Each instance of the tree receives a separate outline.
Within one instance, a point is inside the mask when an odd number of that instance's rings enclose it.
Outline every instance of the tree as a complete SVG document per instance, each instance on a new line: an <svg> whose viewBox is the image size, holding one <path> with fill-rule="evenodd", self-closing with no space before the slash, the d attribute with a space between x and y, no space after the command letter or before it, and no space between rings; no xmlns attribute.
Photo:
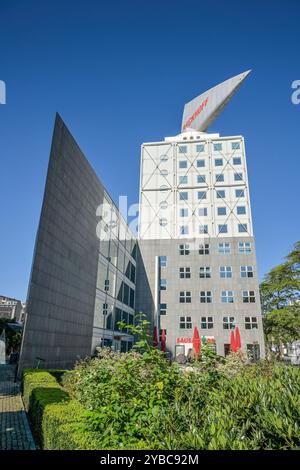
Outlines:
<svg viewBox="0 0 300 470"><path fill-rule="evenodd" d="M279 346L281 355L284 344L300 339L300 240L294 246L293 250L285 257L285 261L281 264L273 268L265 277L260 286L261 301L264 318L264 327L267 343Z"/></svg>

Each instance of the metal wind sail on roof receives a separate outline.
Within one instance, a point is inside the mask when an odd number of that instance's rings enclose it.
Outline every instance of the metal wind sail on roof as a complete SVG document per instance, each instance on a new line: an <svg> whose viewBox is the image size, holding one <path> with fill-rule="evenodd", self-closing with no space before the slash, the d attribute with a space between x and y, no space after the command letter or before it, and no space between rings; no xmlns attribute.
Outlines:
<svg viewBox="0 0 300 470"><path fill-rule="evenodd" d="M244 80L252 70L248 70L221 83L198 96L186 104L185 103L182 122L182 132L189 129L205 132L208 128L221 112L225 106L239 88Z"/></svg>

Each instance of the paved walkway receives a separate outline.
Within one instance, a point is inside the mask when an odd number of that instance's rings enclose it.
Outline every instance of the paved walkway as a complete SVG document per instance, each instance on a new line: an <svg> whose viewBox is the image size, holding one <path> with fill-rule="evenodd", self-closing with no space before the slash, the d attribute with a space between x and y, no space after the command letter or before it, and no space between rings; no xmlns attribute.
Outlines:
<svg viewBox="0 0 300 470"><path fill-rule="evenodd" d="M9 365L0 365L0 450L34 450L35 446L34 443L21 397L19 384L14 383L15 366Z"/></svg>

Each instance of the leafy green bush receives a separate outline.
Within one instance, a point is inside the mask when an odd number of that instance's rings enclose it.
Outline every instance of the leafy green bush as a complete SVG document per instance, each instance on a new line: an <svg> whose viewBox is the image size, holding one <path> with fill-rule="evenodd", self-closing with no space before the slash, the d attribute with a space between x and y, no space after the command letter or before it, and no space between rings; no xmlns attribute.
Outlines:
<svg viewBox="0 0 300 470"><path fill-rule="evenodd" d="M161 352L150 350L142 355L132 351L126 355L103 350L100 357L79 363L67 377L66 386L73 398L77 399L88 412L85 429L97 433L99 443L102 448L128 449L142 448L151 449L291 449L300 449L300 371L296 368L264 361L258 364L248 365L240 354L234 354L221 361L207 361L192 368L181 369L175 364L171 364L163 358Z"/></svg>

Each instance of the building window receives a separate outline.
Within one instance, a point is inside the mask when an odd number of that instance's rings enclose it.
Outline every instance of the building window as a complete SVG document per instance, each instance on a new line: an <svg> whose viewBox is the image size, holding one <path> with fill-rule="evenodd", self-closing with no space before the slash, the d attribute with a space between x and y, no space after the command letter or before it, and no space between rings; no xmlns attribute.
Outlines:
<svg viewBox="0 0 300 470"><path fill-rule="evenodd" d="M207 208L199 208L198 210L198 214L201 218L201 216L206 216L208 215L208 211Z"/></svg>
<svg viewBox="0 0 300 470"><path fill-rule="evenodd" d="M167 304L165 303L161 303L160 306L160 315L167 315Z"/></svg>
<svg viewBox="0 0 300 470"><path fill-rule="evenodd" d="M168 160L168 156L165 154L164 154L160 156L160 160L163 161L167 161Z"/></svg>
<svg viewBox="0 0 300 470"><path fill-rule="evenodd" d="M198 144L197 146L196 144L196 152L204 152L205 148L206 147L202 144Z"/></svg>
<svg viewBox="0 0 300 470"><path fill-rule="evenodd" d="M239 253L243 254L247 254L251 253L251 243L249 242L239 242Z"/></svg>
<svg viewBox="0 0 300 470"><path fill-rule="evenodd" d="M218 250L219 254L230 254L231 252L231 247L230 243L219 243Z"/></svg>
<svg viewBox="0 0 300 470"><path fill-rule="evenodd" d="M186 176L179 176L179 184L188 184L188 176L184 175Z"/></svg>
<svg viewBox="0 0 300 470"><path fill-rule="evenodd" d="M188 192L179 192L179 199L182 200L188 200Z"/></svg>
<svg viewBox="0 0 300 470"><path fill-rule="evenodd" d="M180 169L184 169L187 168L187 160L180 160L179 163L179 167Z"/></svg>
<svg viewBox="0 0 300 470"><path fill-rule="evenodd" d="M226 290L221 292L221 302L224 303L234 303L234 292L230 290Z"/></svg>
<svg viewBox="0 0 300 470"><path fill-rule="evenodd" d="M206 176L204 175L197 175L197 182L200 183L206 183Z"/></svg>
<svg viewBox="0 0 300 470"><path fill-rule="evenodd" d="M211 267L200 267L199 273L199 277L202 278L211 278Z"/></svg>
<svg viewBox="0 0 300 470"><path fill-rule="evenodd" d="M216 174L215 178L216 180L216 182L224 182L224 174Z"/></svg>
<svg viewBox="0 0 300 470"><path fill-rule="evenodd" d="M258 326L257 317L245 317L245 329L248 330L254 329L258 329Z"/></svg>
<svg viewBox="0 0 300 470"><path fill-rule="evenodd" d="M212 303L212 295L211 291L201 291L200 294L200 303Z"/></svg>
<svg viewBox="0 0 300 470"><path fill-rule="evenodd" d="M243 189L236 189L235 192L235 194L237 198L241 198L245 196L244 191Z"/></svg>
<svg viewBox="0 0 300 470"><path fill-rule="evenodd" d="M197 165L198 169L200 166L201 168L205 167L205 160L203 159L198 159L197 161Z"/></svg>
<svg viewBox="0 0 300 470"><path fill-rule="evenodd" d="M247 232L247 224L238 224L238 231L239 233L243 233Z"/></svg>
<svg viewBox="0 0 300 470"><path fill-rule="evenodd" d="M182 303L191 303L191 292L189 291L180 291L179 302Z"/></svg>
<svg viewBox="0 0 300 470"><path fill-rule="evenodd" d="M202 315L201 320L201 329L212 329L213 327L213 317L210 316L208 317L205 316L204 318Z"/></svg>
<svg viewBox="0 0 300 470"><path fill-rule="evenodd" d="M230 316L224 316L223 319L223 329L227 329L226 330L230 329L234 329L235 327L235 321L234 317Z"/></svg>
<svg viewBox="0 0 300 470"><path fill-rule="evenodd" d="M167 256L161 256L159 257L160 267L167 267Z"/></svg>
<svg viewBox="0 0 300 470"><path fill-rule="evenodd" d="M244 206L237 206L237 215L245 215L246 213L246 207Z"/></svg>
<svg viewBox="0 0 300 470"><path fill-rule="evenodd" d="M167 280L162 278L161 280L160 278L160 290L162 291L167 289Z"/></svg>
<svg viewBox="0 0 300 470"><path fill-rule="evenodd" d="M179 216L182 217L187 217L188 215L188 209L186 208L180 208L179 212Z"/></svg>
<svg viewBox="0 0 300 470"><path fill-rule="evenodd" d="M251 266L241 266L240 269L240 274L241 278L253 278L253 267Z"/></svg>
<svg viewBox="0 0 300 470"><path fill-rule="evenodd" d="M219 226L218 224L218 229L219 233L227 233L228 231L228 229L227 224L220 224Z"/></svg>
<svg viewBox="0 0 300 470"><path fill-rule="evenodd" d="M179 150L178 148L179 153L183 154L181 153L187 153L187 146L179 146Z"/></svg>
<svg viewBox="0 0 300 470"><path fill-rule="evenodd" d="M166 169L162 169L161 168L160 173L162 176L167 176L168 174L168 170Z"/></svg>
<svg viewBox="0 0 300 470"><path fill-rule="evenodd" d="M242 293L243 299L243 303L255 303L255 295L254 291L252 291L244 290Z"/></svg>
<svg viewBox="0 0 300 470"><path fill-rule="evenodd" d="M214 151L221 151L222 149L222 144L220 143L215 143L214 146Z"/></svg>
<svg viewBox="0 0 300 470"><path fill-rule="evenodd" d="M189 244L180 244L179 247L179 254L182 255L189 255L190 253Z"/></svg>
<svg viewBox="0 0 300 470"><path fill-rule="evenodd" d="M217 213L219 216L223 216L226 215L226 207L218 207L217 209Z"/></svg>
<svg viewBox="0 0 300 470"><path fill-rule="evenodd" d="M200 245L199 246L199 255L209 255L209 244L202 244Z"/></svg>
<svg viewBox="0 0 300 470"><path fill-rule="evenodd" d="M220 276L220 278L232 278L232 267L230 266L220 266L219 270Z"/></svg>
<svg viewBox="0 0 300 470"><path fill-rule="evenodd" d="M208 232L208 225L200 225L199 228L199 234L207 234Z"/></svg>
<svg viewBox="0 0 300 470"><path fill-rule="evenodd" d="M103 304L103 309L102 311L103 315L107 315L108 313L108 304L106 303Z"/></svg>
<svg viewBox="0 0 300 470"><path fill-rule="evenodd" d="M243 174L241 173L235 173L234 176L234 181L242 181L243 179Z"/></svg>
<svg viewBox="0 0 300 470"><path fill-rule="evenodd" d="M225 199L225 190L217 190L216 193L217 198L220 198Z"/></svg>
<svg viewBox="0 0 300 470"><path fill-rule="evenodd" d="M109 291L110 283L110 282L107 278L104 282L104 291L108 292Z"/></svg>
<svg viewBox="0 0 300 470"><path fill-rule="evenodd" d="M206 191L198 191L198 199L203 200L201 199L206 199L207 195Z"/></svg>
<svg viewBox="0 0 300 470"><path fill-rule="evenodd" d="M233 160L233 165L241 165L241 157L234 157Z"/></svg>
<svg viewBox="0 0 300 470"><path fill-rule="evenodd" d="M236 150L240 149L240 143L238 142L232 142L232 150Z"/></svg>
<svg viewBox="0 0 300 470"><path fill-rule="evenodd" d="M189 227L186 225L182 226L180 226L180 234L183 235L188 235L189 231Z"/></svg>
<svg viewBox="0 0 300 470"><path fill-rule="evenodd" d="M182 279L187 278L191 278L191 268L189 267L180 267L179 270L179 277Z"/></svg>
<svg viewBox="0 0 300 470"><path fill-rule="evenodd" d="M223 166L223 159L221 158L217 158L219 159L215 159L215 166Z"/></svg>
<svg viewBox="0 0 300 470"><path fill-rule="evenodd" d="M192 321L190 316L180 316L180 323L179 325L180 329L192 329Z"/></svg>

